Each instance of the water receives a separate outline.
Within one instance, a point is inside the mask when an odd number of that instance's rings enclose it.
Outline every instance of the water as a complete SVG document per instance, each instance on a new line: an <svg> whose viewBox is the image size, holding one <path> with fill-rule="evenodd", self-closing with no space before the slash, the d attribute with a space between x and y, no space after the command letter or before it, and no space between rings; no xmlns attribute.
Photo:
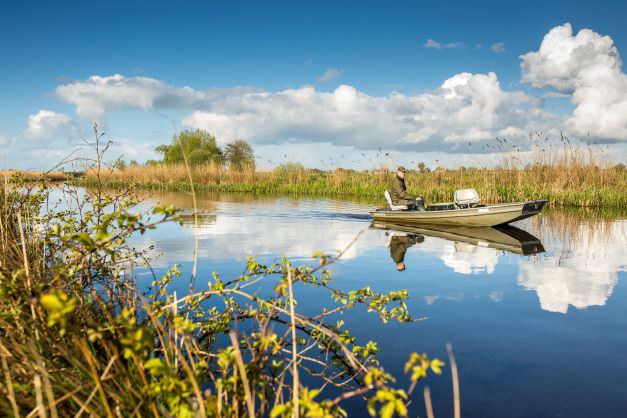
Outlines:
<svg viewBox="0 0 627 418"><path fill-rule="evenodd" d="M153 265L159 272L177 262L187 276L191 270L195 233L199 239L199 288L214 270L227 279L242 273L247 255L270 261L282 255L306 262L316 250L332 253L345 248L363 230L362 234L332 269L336 286L349 290L369 286L376 291L409 290L411 314L426 320L408 324L389 323L385 325L369 313L357 311L345 318L351 331L363 341L377 340L383 350L380 358L385 369L406 382L402 369L411 351L424 352L447 361L445 343L453 344L460 371L463 417L617 417L627 415L627 287L625 281L627 261L627 218L593 220L557 212L545 214L515 224L530 235L515 231L485 233L474 236L466 231L394 231L370 228L369 204L327 200L257 197L238 195L201 195L198 205L203 211L197 231L190 216L184 226L169 224L136 239L139 245L153 245L163 256ZM428 378L437 417L452 416L452 386L448 367L445 374ZM302 310L307 311L332 302L320 295L297 287L295 291ZM191 209L191 197L180 192L154 195L147 204L159 201ZM416 392L412 415L424 415L421 389ZM367 416L362 404L347 404L351 416ZM398 258L404 249L405 271L397 271ZM187 280L182 280L177 289L183 294L188 288Z"/></svg>

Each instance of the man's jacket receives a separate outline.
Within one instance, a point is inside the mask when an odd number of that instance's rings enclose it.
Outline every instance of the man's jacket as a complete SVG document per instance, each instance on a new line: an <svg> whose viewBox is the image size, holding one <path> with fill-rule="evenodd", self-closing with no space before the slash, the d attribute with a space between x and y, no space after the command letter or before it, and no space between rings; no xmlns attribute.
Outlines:
<svg viewBox="0 0 627 418"><path fill-rule="evenodd" d="M389 190L391 198L393 205L407 205L415 202L415 198L407 193L406 189L405 180L395 175L390 182Z"/></svg>

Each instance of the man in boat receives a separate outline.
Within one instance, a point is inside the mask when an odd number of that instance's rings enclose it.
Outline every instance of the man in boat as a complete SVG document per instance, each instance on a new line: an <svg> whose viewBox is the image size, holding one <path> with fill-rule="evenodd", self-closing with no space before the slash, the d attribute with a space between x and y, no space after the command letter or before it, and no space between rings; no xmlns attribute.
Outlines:
<svg viewBox="0 0 627 418"><path fill-rule="evenodd" d="M390 240L390 255L396 266L397 271L401 272L405 270L406 268L404 261L406 251L412 246L418 243L422 243L424 240L424 236L419 234L404 234L402 235L393 235Z"/></svg>
<svg viewBox="0 0 627 418"><path fill-rule="evenodd" d="M390 195L393 205L404 205L408 207L408 210L412 210L425 211L424 203L424 199L419 196L415 197L408 194L405 182L405 176L406 170L404 166L399 166L395 177L391 180L389 189Z"/></svg>

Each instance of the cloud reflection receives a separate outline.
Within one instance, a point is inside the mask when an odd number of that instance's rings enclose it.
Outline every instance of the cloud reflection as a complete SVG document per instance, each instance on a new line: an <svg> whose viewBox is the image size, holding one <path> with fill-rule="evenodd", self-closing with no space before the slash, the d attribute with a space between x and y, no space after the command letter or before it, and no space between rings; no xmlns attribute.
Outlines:
<svg viewBox="0 0 627 418"><path fill-rule="evenodd" d="M511 242L498 235L469 238L467 230L431 235L425 231L413 231L426 235L426 241L409 249L408 254L420 255L420 259L437 258L452 272L462 275L472 275L478 278L495 274L498 263L506 256L506 264L512 259L518 267L517 281L524 289L536 291L542 309L553 312L566 313L570 306L581 309L593 306L603 306L611 295L618 280L619 273L626 270L624 251L627 246L627 220L619 221L584 220L580 218L553 213L529 220L520 224L533 235L521 238L524 231L518 231ZM141 237L142 244L154 245L156 253L164 253L155 266L165 266L192 259L195 233L199 239L199 258L209 260L243 260L249 255L277 257L283 254L291 258L309 258L316 250L331 253L346 247L358 234L370 226L360 214L367 213L370 205L335 201L281 198L252 198L244 196L213 196L199 197L199 207L204 211L197 229L189 216L183 228L177 225L166 225ZM343 259L357 259L372 250L388 251L385 244L393 230L388 231L370 231L362 235L345 253ZM532 238L546 247L547 253L526 257L512 254L525 254L524 246L532 243ZM189 201L177 201L171 196L159 196L159 200L189 208ZM494 289L488 296L493 302L501 301L503 297L502 289ZM439 296L431 296L426 303L433 303Z"/></svg>
<svg viewBox="0 0 627 418"><path fill-rule="evenodd" d="M212 198L199 199L199 209L203 210L197 228L193 221L193 215L186 216L186 221L181 229L178 225L167 225L142 238L142 243L153 245L156 252L164 254L157 261L158 265L165 265L188 260L194 249L194 235L199 237L199 258L213 260L244 260L247 256L284 255L291 258L310 258L314 252L323 251L332 254L344 249L369 225L360 218L348 216L352 213L365 213L367 208L359 204L342 204L340 208L336 202L328 200L320 201L296 200L284 198L263 199L251 201L228 197L211 196ZM343 259L355 258L368 249L379 247L377 236L363 236L344 253ZM157 200L189 208L189 201L178 202L168 195L159 195Z"/></svg>
<svg viewBox="0 0 627 418"><path fill-rule="evenodd" d="M465 243L452 243L448 242L441 250L440 258L446 266L452 268L455 273L470 275L471 274L485 274L489 275L493 274L499 259L501 252L493 249Z"/></svg>
<svg viewBox="0 0 627 418"><path fill-rule="evenodd" d="M627 220L613 222L583 223L559 233L557 227L544 229L543 243L554 250L547 255L528 262L521 262L519 270L518 281L525 289L536 291L542 309L553 312L566 313L570 306L581 309L593 306L603 306L611 294L618 280L618 273L626 269L625 249L627 245L626 227Z"/></svg>

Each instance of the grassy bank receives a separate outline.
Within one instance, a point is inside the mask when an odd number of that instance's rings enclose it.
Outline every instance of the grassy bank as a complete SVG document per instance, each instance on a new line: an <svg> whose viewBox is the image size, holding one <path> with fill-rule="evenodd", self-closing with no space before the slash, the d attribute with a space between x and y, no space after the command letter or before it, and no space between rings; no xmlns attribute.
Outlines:
<svg viewBox="0 0 627 418"><path fill-rule="evenodd" d="M195 417L301 416L318 417L345 416L343 406L351 397L362 401L363 407L356 414L387 417L408 415L409 402L418 382L433 372L441 372L442 362L412 353L405 368L410 386L401 389L377 360L379 350L376 341L362 341L352 336L338 314L354 309L365 309L374 316L373 320L408 322L413 320L406 308L407 291L378 293L368 288L345 291L335 288L328 269L335 256L314 255L311 262L297 267L286 260L263 266L250 257L241 276L224 278L217 275L183 277L176 265L162 275L154 276L149 290L137 288L137 273L151 274L145 253L127 244L130 237L179 218L172 206L157 206L148 214L137 213L135 193L127 188L118 192L105 191L101 184L83 194L71 187L57 189L69 206L55 211L47 211L48 192L26 182L10 185L7 181L0 194L0 416ZM328 292L328 306L316 313L301 314L297 301L313 287ZM175 281L183 281L190 292L177 294L169 289ZM269 297L258 297L258 289L263 286Z"/></svg>
<svg viewBox="0 0 627 418"><path fill-rule="evenodd" d="M420 173L412 170L406 174L410 193L422 195L430 202L441 202L450 201L456 188L476 188L484 203L496 203L546 198L552 207L627 208L627 171L619 167L600 168L596 166L555 164L551 166L538 165L523 169L461 169ZM283 164L272 171L232 171L220 166L197 166L190 169L197 190L221 192L247 192L265 194L282 194L339 197L345 196L366 197L383 200L382 195L394 173L384 169L373 171L356 171L340 169L325 171L304 168L299 164ZM152 166L130 167L123 170L111 170L101 174L98 180L92 171L76 182L80 185L90 186L100 181L113 188L125 187L131 183L145 189L174 190L189 190L188 170L182 165L150 165Z"/></svg>

